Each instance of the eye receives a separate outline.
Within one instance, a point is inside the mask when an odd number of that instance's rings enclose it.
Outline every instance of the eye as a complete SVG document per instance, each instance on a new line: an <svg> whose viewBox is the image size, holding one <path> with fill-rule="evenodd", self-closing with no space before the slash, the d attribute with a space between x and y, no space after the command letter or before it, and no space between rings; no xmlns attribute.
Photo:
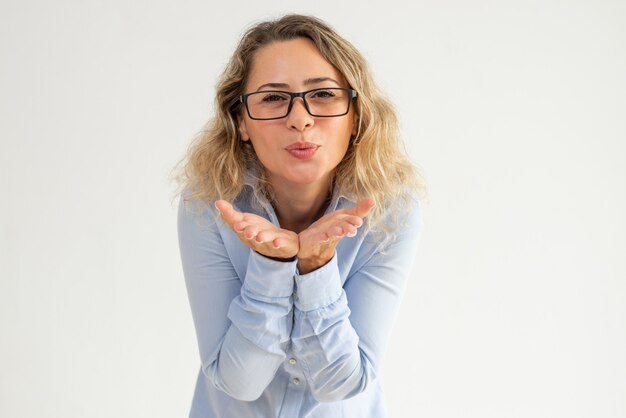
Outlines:
<svg viewBox="0 0 626 418"><path fill-rule="evenodd" d="M265 102L277 102L287 100L287 97L284 95L276 93L270 93L264 96L263 95L262 101Z"/></svg>
<svg viewBox="0 0 626 418"><path fill-rule="evenodd" d="M331 90L318 90L314 92L313 92L311 96L311 97L320 99L329 98L335 97L335 93Z"/></svg>

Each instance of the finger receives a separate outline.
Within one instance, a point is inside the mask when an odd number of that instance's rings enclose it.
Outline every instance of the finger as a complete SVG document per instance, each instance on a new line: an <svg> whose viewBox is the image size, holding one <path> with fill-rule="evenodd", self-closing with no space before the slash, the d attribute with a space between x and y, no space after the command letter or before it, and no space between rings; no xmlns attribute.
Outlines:
<svg viewBox="0 0 626 418"><path fill-rule="evenodd" d="M356 236L357 232L357 228L353 225L349 224L347 224L343 226L343 231L345 235L349 237L353 237Z"/></svg>
<svg viewBox="0 0 626 418"><path fill-rule="evenodd" d="M330 238L328 234L324 232L323 232L316 234L317 241L325 243L330 241Z"/></svg>
<svg viewBox="0 0 626 418"><path fill-rule="evenodd" d="M363 225L363 220L360 216L351 215L345 217L341 219L345 223L349 224L357 228Z"/></svg>
<svg viewBox="0 0 626 418"><path fill-rule="evenodd" d="M255 240L259 243L271 243L277 238L283 235L278 229L271 229L267 230L259 230L259 231L256 235Z"/></svg>
<svg viewBox="0 0 626 418"><path fill-rule="evenodd" d="M338 225L334 225L326 230L325 232L328 237L328 238L333 239L331 238L341 237L344 235L344 231L342 226Z"/></svg>
<svg viewBox="0 0 626 418"><path fill-rule="evenodd" d="M293 247L295 242L287 237L280 236L282 237L275 238L272 242L272 245L277 249L282 248Z"/></svg>
<svg viewBox="0 0 626 418"><path fill-rule="evenodd" d="M355 215L361 218L364 218L370 211L375 205L375 201L374 200L370 198L365 198L367 199L362 199L357 205L355 208Z"/></svg>
<svg viewBox="0 0 626 418"><path fill-rule="evenodd" d="M256 237L257 242L261 243L262 242L269 242L273 241L277 238L283 234L278 230L262 230L260 231L259 231Z"/></svg>
<svg viewBox="0 0 626 418"><path fill-rule="evenodd" d="M341 238L345 236L353 237L356 236L358 227L361 223L354 224L346 220L330 228L326 231L327 235L331 238ZM356 217L354 217L359 220L361 218ZM353 219L352 222L356 222Z"/></svg>
<svg viewBox="0 0 626 418"><path fill-rule="evenodd" d="M357 216L362 218L366 216L369 212L375 205L375 201L370 198L365 198L358 202L356 206L350 208L344 209L344 213Z"/></svg>
<svg viewBox="0 0 626 418"><path fill-rule="evenodd" d="M280 231L282 232L272 239L274 243L282 248L288 247L297 249L299 243L298 239L298 235L293 232L287 231Z"/></svg>
<svg viewBox="0 0 626 418"><path fill-rule="evenodd" d="M256 237L259 232L259 228L255 225L247 225L241 232L244 236L244 237L248 239L252 239Z"/></svg>
<svg viewBox="0 0 626 418"><path fill-rule="evenodd" d="M240 233L248 226L250 225L249 223L245 221L240 221L242 222L236 222L230 226L232 227L232 228L235 232Z"/></svg>
<svg viewBox="0 0 626 418"><path fill-rule="evenodd" d="M231 226L236 222L243 220L243 214L235 210L233 206L228 202L224 200L218 200L215 202L215 206L220 213L225 222Z"/></svg>

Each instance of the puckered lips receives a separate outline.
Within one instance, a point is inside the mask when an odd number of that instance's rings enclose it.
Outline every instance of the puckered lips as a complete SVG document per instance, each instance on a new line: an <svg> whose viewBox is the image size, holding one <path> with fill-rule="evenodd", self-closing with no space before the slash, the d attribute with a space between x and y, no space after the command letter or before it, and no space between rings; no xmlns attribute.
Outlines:
<svg viewBox="0 0 626 418"><path fill-rule="evenodd" d="M315 154L320 145L314 143L298 141L288 145L285 149L290 155L300 160L304 160L312 158Z"/></svg>

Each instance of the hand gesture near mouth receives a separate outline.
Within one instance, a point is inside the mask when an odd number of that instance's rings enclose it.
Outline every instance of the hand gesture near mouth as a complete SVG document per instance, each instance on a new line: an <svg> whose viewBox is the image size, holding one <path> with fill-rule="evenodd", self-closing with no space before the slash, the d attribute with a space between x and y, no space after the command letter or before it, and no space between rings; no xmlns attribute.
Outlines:
<svg viewBox="0 0 626 418"><path fill-rule="evenodd" d="M346 236L351 237L356 235L358 229L363 223L363 219L375 205L373 199L362 199L356 206L337 210L325 215L299 234L276 226L267 220L257 215L236 211L231 204L223 200L218 200L215 205L223 219L238 236L242 242L253 250L269 258L288 259L298 256L298 267L300 274L306 274L324 265L333 257L337 244Z"/></svg>

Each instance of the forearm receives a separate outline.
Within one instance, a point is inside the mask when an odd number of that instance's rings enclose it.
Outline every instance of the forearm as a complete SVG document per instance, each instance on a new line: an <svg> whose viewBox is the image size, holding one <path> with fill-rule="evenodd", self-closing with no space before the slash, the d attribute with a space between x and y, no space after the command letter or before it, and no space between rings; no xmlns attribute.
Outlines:
<svg viewBox="0 0 626 418"><path fill-rule="evenodd" d="M324 266L304 276L296 276L297 290L294 311L294 326L292 338L295 353L302 359L304 370L315 397L320 401L332 402L352 397L366 390L377 376L398 310L407 279L410 273L417 242L418 218L408 220L406 229L397 234L382 254L376 244L380 240L370 238L363 252L355 255L345 247ZM338 263L341 259L343 270L346 275L345 282L340 276Z"/></svg>
<svg viewBox="0 0 626 418"><path fill-rule="evenodd" d="M211 268L205 273L199 271L194 263L186 263L185 277L196 330L204 374L212 385L233 397L242 400L253 400L259 397L271 381L284 358L293 323L293 274L295 263L277 270L274 265L279 262L264 259L259 254L256 258L251 252L248 262L247 275L243 283L229 267L230 261L201 263Z"/></svg>
<svg viewBox="0 0 626 418"><path fill-rule="evenodd" d="M285 358L285 351L289 341L293 320L292 298L288 297L281 300L277 298L271 301L263 302L246 296L242 287L242 295L232 302L228 314L231 324L214 359L205 369L205 373L216 387L235 398L248 401L257 399L272 380L278 368Z"/></svg>
<svg viewBox="0 0 626 418"><path fill-rule="evenodd" d="M345 293L342 288L336 258L332 258L325 266L306 276L297 277L298 286L294 312L294 327L292 333L292 342L295 355L300 359L314 396L318 401L329 402L348 398L362 392L374 376L373 369L367 359L363 357L359 345L359 337L349 321L350 311Z"/></svg>
<svg viewBox="0 0 626 418"><path fill-rule="evenodd" d="M367 359L363 355L359 346L359 338L349 321L349 310L344 293L340 299L324 308L315 311L305 312L296 309L294 316L294 327L292 338L295 355L301 360L314 397L321 402L333 402L349 398L363 392L375 377L374 369Z"/></svg>
<svg viewBox="0 0 626 418"><path fill-rule="evenodd" d="M216 380L224 385L220 388L235 397L248 400L256 399L271 381L284 358L292 329L293 319L293 271L295 271L295 262L287 263L272 260L251 252L248 267L248 272L240 293L230 304L227 317L231 322L231 326L225 337L220 352L219 361L214 368Z"/></svg>

